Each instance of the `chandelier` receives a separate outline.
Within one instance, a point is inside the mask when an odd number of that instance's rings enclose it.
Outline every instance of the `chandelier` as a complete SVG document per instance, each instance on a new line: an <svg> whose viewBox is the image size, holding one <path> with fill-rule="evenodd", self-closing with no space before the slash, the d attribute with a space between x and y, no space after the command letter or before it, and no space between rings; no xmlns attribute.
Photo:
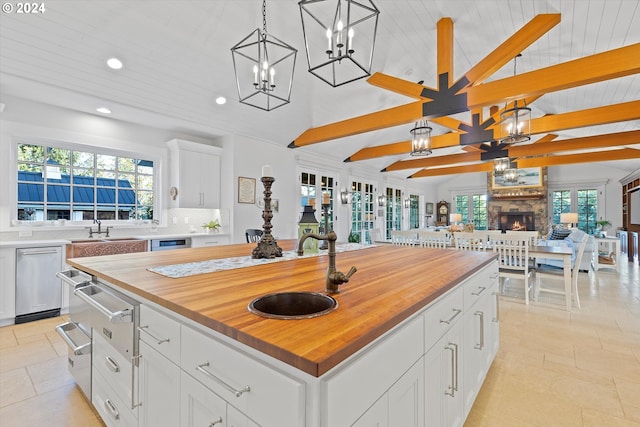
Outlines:
<svg viewBox="0 0 640 427"><path fill-rule="evenodd" d="M370 75L376 36L379 11L371 0L323 0L301 0L299 4L306 50L309 72L334 87L342 85Z"/></svg>
<svg viewBox="0 0 640 427"><path fill-rule="evenodd" d="M524 142L530 140L530 131L531 109L527 107L525 102L523 100L524 106L519 106L517 100L515 100L513 108L506 109L501 113L500 134L500 142L510 144ZM514 59L514 77L516 74L517 58L521 56L519 53Z"/></svg>
<svg viewBox="0 0 640 427"><path fill-rule="evenodd" d="M431 146L431 134L432 128L428 124L427 120L423 120L415 123L415 127L410 130L412 137L412 149L410 154L413 156L426 156L431 154L432 152L430 148Z"/></svg>
<svg viewBox="0 0 640 427"><path fill-rule="evenodd" d="M506 157L502 157L504 158L500 158L494 159L494 171L495 175L503 175L504 173L507 169L511 168L511 162L510 158Z"/></svg>
<svg viewBox="0 0 640 427"><path fill-rule="evenodd" d="M290 99L297 50L288 44L268 33L266 19L266 0L263 0L262 7L263 25L262 30L256 29L231 48L237 87L240 102L249 105L268 111L289 103Z"/></svg>

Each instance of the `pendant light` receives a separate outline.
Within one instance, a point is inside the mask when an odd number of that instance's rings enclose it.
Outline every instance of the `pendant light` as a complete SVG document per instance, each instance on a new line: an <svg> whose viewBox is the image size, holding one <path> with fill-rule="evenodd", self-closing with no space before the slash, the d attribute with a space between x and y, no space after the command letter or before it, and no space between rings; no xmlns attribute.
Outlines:
<svg viewBox="0 0 640 427"><path fill-rule="evenodd" d="M412 143L411 156L426 156L431 154L432 152L430 148L431 146L431 134L432 128L428 124L427 120L423 120L416 122L414 127L410 131L412 138Z"/></svg>
<svg viewBox="0 0 640 427"><path fill-rule="evenodd" d="M523 101L524 106L518 106L518 100L515 100L513 108L506 109L501 113L500 130L500 142L508 144L523 142L530 140L530 131L531 109L527 107L525 102ZM514 59L514 77L516 74L517 58L523 56L519 53Z"/></svg>
<svg viewBox="0 0 640 427"><path fill-rule="evenodd" d="M289 103L297 53L296 49L267 32L266 13L266 0L263 0L262 7L263 25L262 30L256 29L231 48L237 87L240 102L249 105L268 111Z"/></svg>

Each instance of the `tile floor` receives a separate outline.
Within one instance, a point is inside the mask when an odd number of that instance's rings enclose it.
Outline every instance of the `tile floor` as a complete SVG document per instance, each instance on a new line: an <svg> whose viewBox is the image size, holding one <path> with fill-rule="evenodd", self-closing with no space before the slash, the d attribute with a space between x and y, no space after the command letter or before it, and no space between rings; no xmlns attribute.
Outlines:
<svg viewBox="0 0 640 427"><path fill-rule="evenodd" d="M637 264L622 264L620 273L607 270L580 274L579 283L582 309L568 313L563 310L563 298L545 298L528 306L524 305L521 299L507 296L501 298L501 347L466 423L465 427L573 427L640 426L640 269ZM63 321L60 317L0 328L0 425L15 427L42 425L50 427L81 427L104 426L99 418L74 384L66 368L66 345L53 329Z"/></svg>

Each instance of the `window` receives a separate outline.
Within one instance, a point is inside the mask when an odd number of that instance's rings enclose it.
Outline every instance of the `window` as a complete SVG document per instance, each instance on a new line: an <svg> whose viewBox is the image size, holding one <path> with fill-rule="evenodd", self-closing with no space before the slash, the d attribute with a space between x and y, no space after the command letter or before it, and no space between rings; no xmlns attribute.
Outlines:
<svg viewBox="0 0 640 427"><path fill-rule="evenodd" d="M51 220L62 219L77 221L98 219L108 220L153 219L154 195L154 165L153 161L83 150L65 149L52 146L19 143L17 147L17 218L21 220Z"/></svg>
<svg viewBox="0 0 640 427"><path fill-rule="evenodd" d="M351 230L351 238L359 242L363 242L370 236L366 231L374 228L374 186L371 184L353 181L351 187L352 191Z"/></svg>
<svg viewBox="0 0 640 427"><path fill-rule="evenodd" d="M466 194L455 196L455 212L462 214L462 223L473 223L476 230L488 230L487 205L487 198L486 194Z"/></svg>
<svg viewBox="0 0 640 427"><path fill-rule="evenodd" d="M409 196L409 228L412 229L419 228L420 224L419 209L419 196L411 194Z"/></svg>
<svg viewBox="0 0 640 427"><path fill-rule="evenodd" d="M386 189L386 219L385 230L386 240L391 238L390 230L402 230L402 190L388 187Z"/></svg>
<svg viewBox="0 0 640 427"><path fill-rule="evenodd" d="M569 189L558 189L551 192L550 218L553 224L560 224L560 213L578 212L578 222L577 227L581 230L589 234L593 233L597 226L596 222L598 219L598 209L600 201L598 196L604 191L600 188L581 188L577 187Z"/></svg>

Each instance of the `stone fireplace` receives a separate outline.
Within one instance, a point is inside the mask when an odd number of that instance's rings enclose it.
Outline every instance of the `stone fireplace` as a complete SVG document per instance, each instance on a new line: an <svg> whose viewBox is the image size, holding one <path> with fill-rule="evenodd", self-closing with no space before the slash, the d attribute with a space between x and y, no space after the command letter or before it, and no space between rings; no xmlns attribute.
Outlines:
<svg viewBox="0 0 640 427"><path fill-rule="evenodd" d="M533 211L527 212L499 212L499 229L503 231L507 230L524 231L535 231L535 215Z"/></svg>

